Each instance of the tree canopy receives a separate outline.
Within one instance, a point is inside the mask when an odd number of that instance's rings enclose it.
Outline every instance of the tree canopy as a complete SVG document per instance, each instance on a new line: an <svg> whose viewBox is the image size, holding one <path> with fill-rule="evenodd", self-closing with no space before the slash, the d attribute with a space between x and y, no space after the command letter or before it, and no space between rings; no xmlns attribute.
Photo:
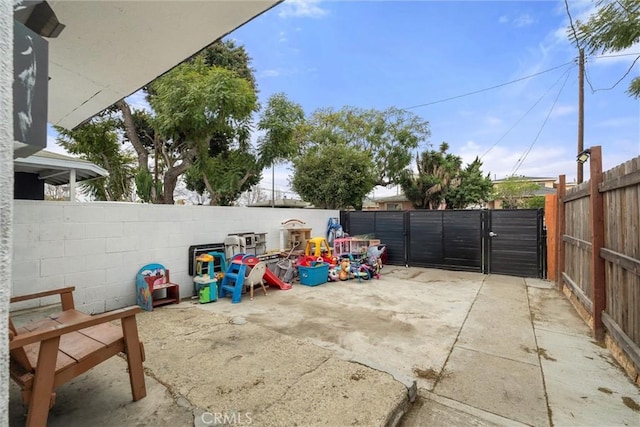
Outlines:
<svg viewBox="0 0 640 427"><path fill-rule="evenodd" d="M418 148L421 143L425 143L430 134L428 122L412 113L395 108L390 108L383 111L372 109L366 110L350 106L346 106L337 111L330 108L316 110L299 129L297 136L303 149L326 145L335 146L339 144L348 145L368 154L375 176L375 185L389 186L397 183L403 170L411 163L412 150Z"/></svg>
<svg viewBox="0 0 640 427"><path fill-rule="evenodd" d="M596 12L590 16L586 22L577 22L576 36L578 44L589 54L611 52L618 52L640 43L640 2L636 0L598 0ZM640 77L634 77L627 91L630 95L636 98L640 98ZM629 73L640 56L638 55L627 73ZM573 38L573 27L570 31Z"/></svg>
<svg viewBox="0 0 640 427"><path fill-rule="evenodd" d="M538 184L525 180L520 176L510 176L499 183L496 186L494 197L502 200L502 207L505 209L518 209L534 207L540 202L539 198L532 201L533 193L542 187Z"/></svg>
<svg viewBox="0 0 640 427"><path fill-rule="evenodd" d="M117 123L111 118L107 116L96 116L89 121L72 130L68 130L60 127L54 127L58 133L57 142L70 153L96 164L105 169L109 173L108 177L96 179L80 184L80 188L94 199L102 201L125 201L130 200L133 192L133 178L135 171L135 158L130 151L121 149L117 131Z"/></svg>
<svg viewBox="0 0 640 427"><path fill-rule="evenodd" d="M442 142L438 151L434 150L425 151L416 157L417 175L410 169L406 169L400 182L400 185L405 195L413 204L417 209L438 209L441 204L445 201L445 196L450 187L456 184L462 163L461 158L451 153L447 153L449 146L446 142Z"/></svg>
<svg viewBox="0 0 640 427"><path fill-rule="evenodd" d="M480 205L490 200L493 189L493 185L489 174L483 175L481 168L482 163L477 156L475 160L459 171L457 186L452 186L445 194L445 198L448 209L464 209L470 206Z"/></svg>
<svg viewBox="0 0 640 427"><path fill-rule="evenodd" d="M303 199L319 208L332 209L344 209L351 207L360 210L365 197L375 186L376 176L369 153L345 144L323 144L310 148L301 156L293 159L294 172L290 183L292 187Z"/></svg>
<svg viewBox="0 0 640 427"><path fill-rule="evenodd" d="M482 162L477 158L463 169L461 157L448 152L450 146L444 141L437 150L423 151L416 159L417 173L410 169L405 169L400 185L405 195L417 209L439 209L445 205L450 209L463 209L470 206L479 205L489 200L493 186L489 174L483 175L481 170Z"/></svg>

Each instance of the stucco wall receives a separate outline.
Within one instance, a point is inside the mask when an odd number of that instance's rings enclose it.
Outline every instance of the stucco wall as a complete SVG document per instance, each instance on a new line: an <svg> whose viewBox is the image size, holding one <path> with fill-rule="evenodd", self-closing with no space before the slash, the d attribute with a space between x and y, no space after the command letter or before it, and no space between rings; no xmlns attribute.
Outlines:
<svg viewBox="0 0 640 427"><path fill-rule="evenodd" d="M9 298L10 286L12 274L11 269L12 221L13 193L13 96L12 92L13 78L13 1L7 0L0 0L0 330L8 331ZM0 426L8 425L8 390L9 384L8 355L8 335L5 331L0 337L0 364L1 368L0 375Z"/></svg>
<svg viewBox="0 0 640 427"><path fill-rule="evenodd" d="M329 217L338 217L340 212L323 210L154 205L127 203L81 203L15 200L14 205L14 246L12 294L19 295L66 286L76 285L75 297L78 308L89 313L99 313L135 303L135 274L146 263L158 262L170 269L172 281L181 284L181 297L190 297L193 288L192 279L188 274L188 247L195 244L222 242L229 233L246 232L267 233L267 250L280 249L280 223L291 218L302 219L312 230L312 236L325 236ZM12 310L33 307L33 303L25 303L21 306L13 305ZM52 304L56 299L43 299L41 305Z"/></svg>

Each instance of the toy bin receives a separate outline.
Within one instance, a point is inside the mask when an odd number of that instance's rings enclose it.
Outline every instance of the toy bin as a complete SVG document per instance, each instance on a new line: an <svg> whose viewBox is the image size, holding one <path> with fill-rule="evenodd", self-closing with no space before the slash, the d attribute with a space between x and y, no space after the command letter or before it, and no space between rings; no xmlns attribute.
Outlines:
<svg viewBox="0 0 640 427"><path fill-rule="evenodd" d="M328 281L328 276L329 264L325 263L316 263L312 266L298 266L298 271L300 280L300 284L308 286L315 286L320 285Z"/></svg>

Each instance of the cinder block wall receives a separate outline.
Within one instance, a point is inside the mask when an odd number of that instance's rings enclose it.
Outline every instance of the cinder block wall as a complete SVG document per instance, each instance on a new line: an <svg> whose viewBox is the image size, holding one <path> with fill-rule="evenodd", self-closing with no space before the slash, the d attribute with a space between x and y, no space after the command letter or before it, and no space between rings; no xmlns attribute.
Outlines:
<svg viewBox="0 0 640 427"><path fill-rule="evenodd" d="M171 270L172 281L181 284L181 297L190 297L193 288L192 279L188 274L188 247L197 244L222 242L229 233L248 232L267 233L267 251L280 249L280 223L293 217L305 221L314 236L325 236L329 217L339 217L339 211L328 210L156 205L111 202L79 203L43 201L15 201L14 203L14 238L12 295L22 295L67 286L76 286L75 298L77 308L88 313L98 313L135 304L135 276L140 267L151 262L161 263ZM58 298L44 298L40 303L28 302L12 305L12 311L57 303Z"/></svg>

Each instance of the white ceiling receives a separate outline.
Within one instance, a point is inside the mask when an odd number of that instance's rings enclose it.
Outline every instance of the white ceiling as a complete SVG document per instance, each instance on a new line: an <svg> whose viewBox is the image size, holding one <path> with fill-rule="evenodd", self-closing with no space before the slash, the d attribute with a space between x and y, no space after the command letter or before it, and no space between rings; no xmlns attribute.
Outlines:
<svg viewBox="0 0 640 427"><path fill-rule="evenodd" d="M193 54L280 2L282 0L255 0L199 1L183 0L161 1L140 0L136 1L49 1L59 21L67 26L58 37L49 39L49 75L48 122L68 128L72 128L126 96L131 94Z"/></svg>

